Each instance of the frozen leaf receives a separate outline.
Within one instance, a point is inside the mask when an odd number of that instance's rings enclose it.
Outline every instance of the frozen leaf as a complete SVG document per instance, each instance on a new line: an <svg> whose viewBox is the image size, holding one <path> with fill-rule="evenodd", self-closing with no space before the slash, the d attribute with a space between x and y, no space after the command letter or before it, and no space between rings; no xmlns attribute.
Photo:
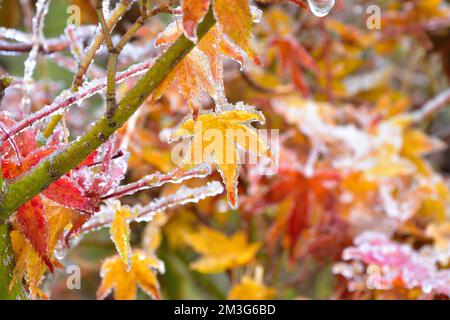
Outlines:
<svg viewBox="0 0 450 320"><path fill-rule="evenodd" d="M187 37L195 41L197 40L196 29L198 23L202 20L209 8L210 0L182 0L181 4L183 15L183 26Z"/></svg>
<svg viewBox="0 0 450 320"><path fill-rule="evenodd" d="M47 265L28 241L26 240L24 235L19 228L14 227L11 233L11 240L16 262L10 287L12 287L24 277L32 298L39 296L46 299L45 295L39 288L40 282L44 274L47 269ZM43 199L45 211L45 218L47 222L47 238L49 259L52 259L53 254L56 244L61 238L65 229L72 221L75 213L71 210L54 204L47 200ZM54 260L53 265L59 265Z"/></svg>
<svg viewBox="0 0 450 320"><path fill-rule="evenodd" d="M118 253L122 260L125 266L125 270L128 272L131 266L131 256L130 233L129 220L134 216L129 207L125 206L121 206L120 202L115 201L112 205L114 212L114 219L111 225L110 230L110 234L111 238L115 245Z"/></svg>
<svg viewBox="0 0 450 320"><path fill-rule="evenodd" d="M25 237L48 267L53 273L53 266L49 259L48 244L48 237L47 220L44 211L43 205L39 196L35 196L35 197L21 206L17 212L16 218L21 230Z"/></svg>
<svg viewBox="0 0 450 320"><path fill-rule="evenodd" d="M44 190L42 194L52 201L56 202L65 207L79 210L89 212L96 212L96 205L91 203L87 197L83 195L82 191L80 189L77 185L73 183L69 177L63 176L50 185L48 188Z"/></svg>
<svg viewBox="0 0 450 320"><path fill-rule="evenodd" d="M114 290L114 297L118 300L133 300L137 298L137 285L147 294L154 298L159 299L159 283L157 277L157 272L164 273L164 264L153 255L149 255L140 250L134 250L131 259L131 269L127 272L121 258L117 255L109 258L104 261L101 268L101 273L102 281L97 293L97 299L105 299L112 290Z"/></svg>
<svg viewBox="0 0 450 320"><path fill-rule="evenodd" d="M246 236L242 231L237 232L231 236L229 236L204 226L201 226L197 232L186 235L186 241L194 250L202 255L202 257L190 265L195 270L202 273L219 273L231 269L245 265L252 261L260 247L260 243L248 243Z"/></svg>
<svg viewBox="0 0 450 320"><path fill-rule="evenodd" d="M190 138L190 143L189 152L182 161L183 165L191 166L197 164L207 161L213 161L221 174L227 190L228 200L231 206L235 208L238 204L237 193L237 187L240 163L237 147L254 155L261 156L271 156L269 148L266 143L254 128L250 124L254 122L264 123L264 119L263 115L252 107L247 106L242 103L239 103L234 106L226 106L223 112L202 112L195 121L191 118L187 118L181 122L173 132L171 138L172 141L180 138Z"/></svg>
<svg viewBox="0 0 450 320"><path fill-rule="evenodd" d="M255 63L259 64L260 60L252 48L250 42L251 38L252 20L252 15L248 1L249 0L215 0L213 6L215 15L218 21L219 29L241 48Z"/></svg>

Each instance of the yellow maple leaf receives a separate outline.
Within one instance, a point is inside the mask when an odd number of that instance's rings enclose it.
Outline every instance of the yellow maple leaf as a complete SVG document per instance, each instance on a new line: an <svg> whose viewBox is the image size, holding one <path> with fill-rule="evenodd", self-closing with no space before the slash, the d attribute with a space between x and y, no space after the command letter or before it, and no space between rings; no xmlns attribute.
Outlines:
<svg viewBox="0 0 450 320"><path fill-rule="evenodd" d="M112 223L110 227L110 233L111 239L115 245L116 249L124 264L127 271L131 266L131 256L130 233L129 221L134 215L128 206L121 206L120 201L114 201L111 205L114 212L114 218Z"/></svg>
<svg viewBox="0 0 450 320"><path fill-rule="evenodd" d="M154 298L159 299L159 283L156 274L164 272L164 264L154 255L146 253L141 250L133 250L131 261L131 267L129 271L126 270L121 258L117 255L112 256L104 261L101 268L101 273L102 281L97 291L97 299L105 299L111 291L114 290L114 297L118 300L133 300L137 297L137 285L147 294Z"/></svg>
<svg viewBox="0 0 450 320"><path fill-rule="evenodd" d="M197 221L197 218L193 212L188 209L184 207L180 207L170 218L169 222L163 227L164 235L171 249L178 249L182 248L186 246L185 239L185 235L194 231L194 227Z"/></svg>
<svg viewBox="0 0 450 320"><path fill-rule="evenodd" d="M157 249L158 249L161 243L162 239L161 229L166 223L168 219L167 215L163 212L157 212L151 221L147 223L143 236L143 240L142 240L145 251L152 253Z"/></svg>
<svg viewBox="0 0 450 320"><path fill-rule="evenodd" d="M234 208L238 206L237 192L237 186L239 173L240 163L237 147L254 155L271 157L269 149L266 143L256 130L250 124L254 122L264 123L264 118L261 112L257 111L252 107L239 103L234 106L228 104L222 112L203 112L197 117L196 121L191 117L184 119L172 133L171 137L171 141L177 140L181 138L189 138L190 142L189 149L181 162L182 165L189 166L206 162L214 162L216 165L222 177L226 187L229 204Z"/></svg>
<svg viewBox="0 0 450 320"><path fill-rule="evenodd" d="M196 251L202 255L202 257L190 265L195 270L202 273L218 273L241 266L245 265L252 261L260 247L260 243L248 243L245 233L241 231L229 236L204 226L201 226L197 232L186 235L186 242Z"/></svg>
<svg viewBox="0 0 450 320"><path fill-rule="evenodd" d="M269 287L265 286L263 282L262 272L262 268L258 267L255 271L255 273L253 277L246 275L243 276L240 283L237 284L232 287L228 295L228 299L233 300L266 300L273 299L276 294L276 289Z"/></svg>
<svg viewBox="0 0 450 320"><path fill-rule="evenodd" d="M14 228L11 232L11 240L16 262L10 287L11 288L24 277L32 298L40 297L46 299L46 295L39 289L39 285L47 268L46 264L42 261L38 254L26 240L23 234L18 228ZM48 250L51 260L56 244L61 238L65 227L71 223L74 216L73 210L58 206L43 198L42 200L44 204L48 228ZM61 265L56 261L52 261L55 266Z"/></svg>

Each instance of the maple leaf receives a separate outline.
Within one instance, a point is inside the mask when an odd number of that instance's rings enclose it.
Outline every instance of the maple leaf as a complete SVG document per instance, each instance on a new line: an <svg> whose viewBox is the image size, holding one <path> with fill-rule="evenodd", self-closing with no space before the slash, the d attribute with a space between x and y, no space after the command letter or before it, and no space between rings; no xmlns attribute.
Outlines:
<svg viewBox="0 0 450 320"><path fill-rule="evenodd" d="M261 112L257 111L252 107L239 103L234 106L230 105L225 106L223 112L203 112L197 117L196 121L191 117L186 118L172 131L171 140L172 141L182 138L190 138L190 148L186 155L182 161L183 165L193 165L211 161L215 163L222 177L226 187L229 204L234 208L238 206L237 191L237 187L240 164L240 160L238 156L237 147L254 155L271 157L269 147L258 133L250 124L254 122L264 123L264 118Z"/></svg>
<svg viewBox="0 0 450 320"><path fill-rule="evenodd" d="M19 226L15 225L11 233L11 240L16 262L10 286L10 289L24 277L32 298L38 296L46 298L45 294L39 289L40 282L49 264L43 261L40 254L34 248L26 239ZM46 223L47 246L48 260L52 259L54 249L57 243L61 238L66 226L71 224L75 216L74 211L51 203L49 200L43 199L42 201L44 208ZM51 264L60 265L54 259Z"/></svg>
<svg viewBox="0 0 450 320"><path fill-rule="evenodd" d="M311 175L306 174L293 164L288 164L280 167L276 180L268 188L258 203L255 204L255 208L265 208L269 205L278 205L277 217L275 222L271 227L267 236L269 244L272 243L283 234L285 235L284 242L285 246L289 249L290 262L293 262L299 245L298 241L303 232L311 226L310 220L313 209L318 206L322 206L328 211L335 210L334 205L336 201L334 191L339 180L340 176L338 172L331 170L317 170Z"/></svg>
<svg viewBox="0 0 450 320"><path fill-rule="evenodd" d="M256 276L255 277L251 277L247 275L244 275L239 283L233 286L230 291L228 295L228 299L233 300L268 300L273 299L276 295L276 289L269 287L265 286L261 279Z"/></svg>
<svg viewBox="0 0 450 320"><path fill-rule="evenodd" d="M198 43L196 47L187 54L156 89L152 95L153 102L160 97L168 88L173 82L176 82L178 90L187 101L192 112L196 112L200 107L200 101L202 93L205 92L219 102L225 102L223 83L223 55L239 62L243 67L245 60L240 51L236 46L225 39L221 31L214 25ZM172 44L183 32L178 23L174 22L167 27L157 38L156 45L160 46Z"/></svg>
<svg viewBox="0 0 450 320"><path fill-rule="evenodd" d="M16 218L22 232L48 267L53 273L53 267L48 256L48 237L47 222L44 210L44 208L39 196L36 196L21 206L17 211Z"/></svg>
<svg viewBox="0 0 450 320"><path fill-rule="evenodd" d="M203 18L208 10L210 4L210 0L182 0L181 5L183 16L182 21L183 19L183 25L185 33L187 37L195 42L197 41L196 29L198 24Z"/></svg>
<svg viewBox="0 0 450 320"><path fill-rule="evenodd" d="M111 238L115 245L118 253L122 260L125 266L125 270L129 271L131 264L131 251L132 253L130 242L130 232L129 221L134 215L128 206L121 206L119 201L115 201L112 205L112 209L114 210L114 218L110 228L110 234Z"/></svg>
<svg viewBox="0 0 450 320"><path fill-rule="evenodd" d="M215 0L213 5L214 13L219 25L219 29L240 47L256 64L260 64L260 60L252 48L250 44L252 24L252 14L248 0Z"/></svg>
<svg viewBox="0 0 450 320"><path fill-rule="evenodd" d="M163 212L158 212L149 223L147 223L144 233L142 242L146 252L155 252L159 247L162 241L162 236L161 229L166 223L168 219L167 215Z"/></svg>
<svg viewBox="0 0 450 320"><path fill-rule="evenodd" d="M137 291L137 285L147 294L154 298L159 299L159 284L157 279L156 272L164 273L164 264L153 255L148 254L141 250L134 250L131 257L131 267L129 271L126 271L124 264L120 256L116 255L109 258L104 261L101 268L101 273L102 281L96 295L98 299L105 299L109 293L113 290L115 299L120 300L132 300L136 299Z"/></svg>
<svg viewBox="0 0 450 320"><path fill-rule="evenodd" d="M252 261L260 247L260 243L248 243L245 233L241 231L235 233L229 237L224 234L204 226L201 226L197 232L188 234L185 237L186 242L196 251L203 255L201 258L190 265L195 270L202 273L218 273L241 266L245 265Z"/></svg>
<svg viewBox="0 0 450 320"><path fill-rule="evenodd" d="M314 60L303 46L294 38L289 36L275 38L270 44L278 48L281 64L281 71L286 74L290 74L293 84L303 95L310 95L310 90L303 72L302 68L316 74L320 71Z"/></svg>

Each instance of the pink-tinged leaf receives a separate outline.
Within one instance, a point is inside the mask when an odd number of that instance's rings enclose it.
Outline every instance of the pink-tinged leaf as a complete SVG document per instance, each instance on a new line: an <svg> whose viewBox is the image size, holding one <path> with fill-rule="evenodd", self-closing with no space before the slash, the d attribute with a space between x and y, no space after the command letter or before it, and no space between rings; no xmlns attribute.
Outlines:
<svg viewBox="0 0 450 320"><path fill-rule="evenodd" d="M43 205L38 195L36 196L21 206L18 210L16 217L18 223L22 232L35 250L47 266L53 273L54 268L48 256L48 237L47 222Z"/></svg>
<svg viewBox="0 0 450 320"><path fill-rule="evenodd" d="M372 273L372 282L373 289L388 289L400 283L407 289L419 288L425 293L435 293L450 296L450 270L440 270L437 265L436 257L430 254L418 252L408 245L399 243L391 240L384 234L376 232L366 232L355 238L355 247L350 247L344 250L343 255L343 260L349 260L365 263L368 267L366 272L370 275L370 268L377 267L378 272L375 279ZM335 273L341 273L342 266L338 265L334 268ZM361 278L361 275L350 275L356 279ZM349 276L343 273L348 278Z"/></svg>
<svg viewBox="0 0 450 320"><path fill-rule="evenodd" d="M65 207L79 210L91 213L94 213L98 211L98 205L91 202L89 198L85 197L80 189L71 181L69 177L64 176L57 180L48 187L43 193L47 198Z"/></svg>

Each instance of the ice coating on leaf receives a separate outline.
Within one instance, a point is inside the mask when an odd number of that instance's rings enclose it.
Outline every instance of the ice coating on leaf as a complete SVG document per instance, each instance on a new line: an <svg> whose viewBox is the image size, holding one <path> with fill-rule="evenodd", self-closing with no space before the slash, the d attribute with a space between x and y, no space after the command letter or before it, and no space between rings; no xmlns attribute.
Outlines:
<svg viewBox="0 0 450 320"><path fill-rule="evenodd" d="M207 11L209 7L210 1L208 0L182 0L181 2L182 16L183 26L185 34L189 39L195 42L197 41L196 29L198 24L203 18Z"/></svg>
<svg viewBox="0 0 450 320"><path fill-rule="evenodd" d="M376 270L376 278L372 277L369 286L374 289L386 290L400 284L408 289L420 288L424 294L433 293L442 294L450 296L450 270L440 270L437 266L434 257L426 254L426 251L420 252L415 251L412 247L406 244L401 244L391 240L385 234L374 232L365 232L357 237L354 242L355 246L345 249L342 256L343 260L361 262L368 266L366 272L370 275L371 271ZM338 264L334 269L334 273L339 273L351 280L357 280L357 274L347 267ZM357 285L350 283L350 287Z"/></svg>
<svg viewBox="0 0 450 320"><path fill-rule="evenodd" d="M131 267L131 254L132 254L130 242L130 233L129 220L136 214L131 211L130 206L122 206L119 201L112 201L108 204L114 212L114 218L110 228L110 236L116 248L118 253L122 260L125 266L125 270L128 272Z"/></svg>
<svg viewBox="0 0 450 320"><path fill-rule="evenodd" d="M105 299L110 292L114 290L114 297L118 300L133 300L137 297L137 285L147 294L154 298L159 299L159 284L155 272L164 273L164 263L153 254L149 254L141 250L133 250L131 261L131 267L129 271L126 271L120 257L116 255L105 260L102 265L100 273L102 280L97 292L97 299Z"/></svg>
<svg viewBox="0 0 450 320"><path fill-rule="evenodd" d="M238 207L237 186L241 161L239 151L247 152L254 155L266 157L271 157L270 149L267 143L256 129L251 126L252 122L264 123L264 117L261 112L257 111L253 107L240 102L234 105L230 104L223 105L221 112L216 112L212 110L204 111L197 115L196 120L191 117L186 117L172 132L170 141L174 141L182 138L188 138L189 145L186 153L181 160L181 165L191 166L204 161L215 164L223 179L226 188L229 203L232 208Z"/></svg>
<svg viewBox="0 0 450 320"><path fill-rule="evenodd" d="M329 14L329 13L334 6L335 4L335 0L308 0L309 7L312 13L318 17L323 17Z"/></svg>
<svg viewBox="0 0 450 320"><path fill-rule="evenodd" d="M95 173L91 167L85 166L75 170L72 174L72 177L84 191L86 196L91 197L100 197L115 189L120 183L126 172L128 164L129 153L122 150L118 150L119 156L110 160L110 163L99 172Z"/></svg>

